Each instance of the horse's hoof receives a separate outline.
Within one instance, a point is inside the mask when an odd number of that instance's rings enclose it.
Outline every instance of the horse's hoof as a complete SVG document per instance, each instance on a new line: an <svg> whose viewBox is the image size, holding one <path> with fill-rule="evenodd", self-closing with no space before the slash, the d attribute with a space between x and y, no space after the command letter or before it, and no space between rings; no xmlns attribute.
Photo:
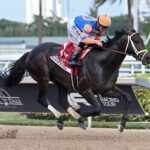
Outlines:
<svg viewBox="0 0 150 150"><path fill-rule="evenodd" d="M122 123L121 123L119 124L118 125L118 130L122 133L124 129L124 127Z"/></svg>
<svg viewBox="0 0 150 150"><path fill-rule="evenodd" d="M78 123L79 121L79 126L81 129L86 130L86 126L82 118L79 118Z"/></svg>
<svg viewBox="0 0 150 150"><path fill-rule="evenodd" d="M57 124L56 122L57 127L59 130L63 130L64 125L63 121L63 117L61 115L61 117L57 119Z"/></svg>
<svg viewBox="0 0 150 150"><path fill-rule="evenodd" d="M61 124L57 122L57 127L59 130L63 130L64 124Z"/></svg>
<svg viewBox="0 0 150 150"><path fill-rule="evenodd" d="M86 130L86 125L83 123L79 123L79 127L84 130Z"/></svg>

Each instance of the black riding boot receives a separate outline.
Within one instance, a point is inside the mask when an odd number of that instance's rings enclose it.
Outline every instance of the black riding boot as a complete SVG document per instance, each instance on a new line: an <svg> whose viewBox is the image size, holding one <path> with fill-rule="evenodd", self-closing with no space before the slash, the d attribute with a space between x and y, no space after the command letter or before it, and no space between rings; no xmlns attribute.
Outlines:
<svg viewBox="0 0 150 150"><path fill-rule="evenodd" d="M81 66L80 62L79 64L78 61L78 57L80 56L81 52L78 50L74 50L72 54L71 59L68 63L69 65L74 67L75 66Z"/></svg>

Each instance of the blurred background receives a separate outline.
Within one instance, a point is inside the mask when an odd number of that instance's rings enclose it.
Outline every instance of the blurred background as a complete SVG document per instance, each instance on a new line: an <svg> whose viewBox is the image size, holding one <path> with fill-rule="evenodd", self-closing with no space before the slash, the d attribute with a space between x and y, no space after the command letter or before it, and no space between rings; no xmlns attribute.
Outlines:
<svg viewBox="0 0 150 150"><path fill-rule="evenodd" d="M90 15L96 17L101 14L105 14L109 15L112 19L112 25L106 33L106 35L109 35L110 37L114 36L116 30L123 28L124 29L129 30L134 28L136 31L140 33L148 49L150 49L150 0L78 0L74 1L70 0L12 0L14 1L6 0L0 0L0 52L1 56L0 58L0 62L11 60L16 60L21 54L31 50L34 47L42 42L52 42L63 43L68 40L67 36L67 32L66 25L68 20L78 15ZM5 56L1 54L9 54ZM104 36L102 39L106 38ZM17 55L12 55L12 53Z"/></svg>
<svg viewBox="0 0 150 150"><path fill-rule="evenodd" d="M7 41L5 40L20 42L18 41L25 42L27 47L32 47L36 45L41 42L48 41L54 41L60 43L67 41L66 37L67 35L66 24L68 20L78 15L90 15L96 17L101 14L107 14L112 17L112 26L106 34L110 35L114 35L115 30L123 28L126 29L131 29L133 28L142 34L146 40L150 32L150 0L141 0L143 1L137 0L78 0L74 1L70 0L12 0L14 1L6 0L0 0L0 43ZM56 39L57 35L60 37Z"/></svg>

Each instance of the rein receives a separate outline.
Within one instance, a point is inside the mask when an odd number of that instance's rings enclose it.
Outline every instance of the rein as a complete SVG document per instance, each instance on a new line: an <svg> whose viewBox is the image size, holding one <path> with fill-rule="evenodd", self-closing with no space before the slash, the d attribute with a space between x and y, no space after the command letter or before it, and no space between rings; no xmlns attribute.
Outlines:
<svg viewBox="0 0 150 150"><path fill-rule="evenodd" d="M109 51L110 51L123 55L131 55L129 54L124 52L116 51L118 50L113 50L108 48L102 47L102 49Z"/></svg>

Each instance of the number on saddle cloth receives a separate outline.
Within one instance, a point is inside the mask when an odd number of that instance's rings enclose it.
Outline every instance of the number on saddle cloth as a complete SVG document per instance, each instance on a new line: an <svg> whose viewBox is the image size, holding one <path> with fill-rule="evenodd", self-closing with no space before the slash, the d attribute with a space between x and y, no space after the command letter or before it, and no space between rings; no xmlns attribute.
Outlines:
<svg viewBox="0 0 150 150"><path fill-rule="evenodd" d="M75 46L74 44L70 42L65 42L67 43L62 44L60 48L60 50L58 54L58 57L63 59L70 60L73 50L74 52Z"/></svg>
<svg viewBox="0 0 150 150"><path fill-rule="evenodd" d="M71 58L72 54L75 49L75 45L71 42L67 42L63 44L62 44L60 48L60 52L59 50L57 57L58 55L59 60L64 61L62 62L69 64L67 63ZM79 58L79 61L81 61L91 49L91 47L88 47L84 49L81 54Z"/></svg>

